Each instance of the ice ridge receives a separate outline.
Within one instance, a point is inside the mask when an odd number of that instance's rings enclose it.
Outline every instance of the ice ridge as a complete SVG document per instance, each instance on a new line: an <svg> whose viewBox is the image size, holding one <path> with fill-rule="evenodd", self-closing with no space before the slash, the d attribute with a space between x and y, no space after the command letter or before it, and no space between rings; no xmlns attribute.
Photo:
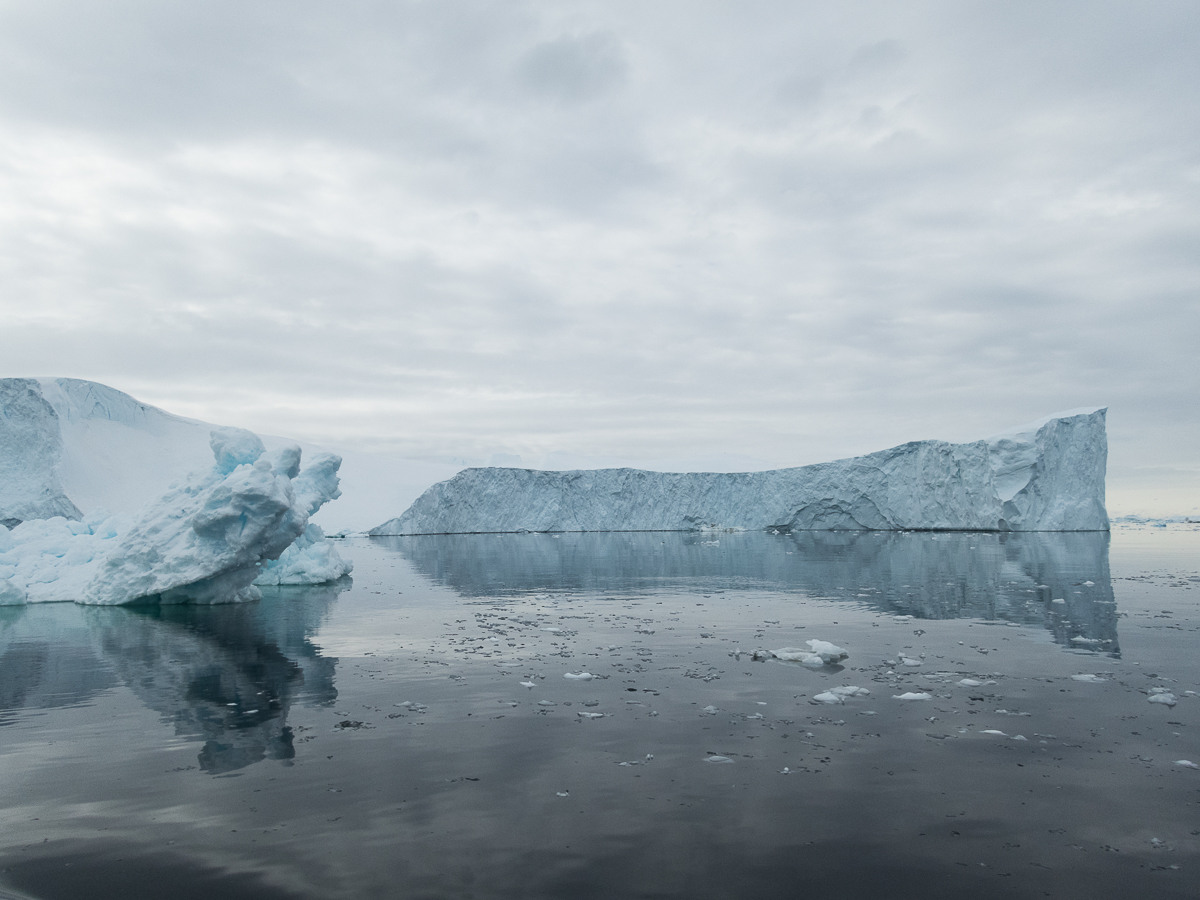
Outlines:
<svg viewBox="0 0 1200 900"><path fill-rule="evenodd" d="M802 467L750 473L662 473L624 468L557 472L511 468L471 468L428 489L405 513L369 531L373 535L515 532L702 530L708 529L863 530L1108 531L1104 489L1107 453L1106 408L1090 408L1059 414L985 440L959 444L930 440L912 442L868 455Z"/></svg>

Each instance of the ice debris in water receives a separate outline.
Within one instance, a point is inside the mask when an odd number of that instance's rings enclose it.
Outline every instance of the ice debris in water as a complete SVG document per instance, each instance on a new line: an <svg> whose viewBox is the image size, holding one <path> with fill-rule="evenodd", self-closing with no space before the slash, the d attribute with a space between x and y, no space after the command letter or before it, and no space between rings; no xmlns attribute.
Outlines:
<svg viewBox="0 0 1200 900"><path fill-rule="evenodd" d="M827 665L833 665L847 658L849 654L845 649L826 641L813 639L806 642L809 649L787 647L769 652L776 658L785 661L797 661L806 667L817 668Z"/></svg>
<svg viewBox="0 0 1200 900"><path fill-rule="evenodd" d="M519 683L519 685L528 688L532 688L536 686L535 682L527 681L523 681Z"/></svg>
<svg viewBox="0 0 1200 900"><path fill-rule="evenodd" d="M1072 680L1085 683L1107 683L1108 679L1091 673L1083 673L1070 676Z"/></svg>
<svg viewBox="0 0 1200 900"><path fill-rule="evenodd" d="M925 692L907 692L897 695L893 695L893 699L906 700L928 700L932 699L932 694Z"/></svg>
<svg viewBox="0 0 1200 900"><path fill-rule="evenodd" d="M720 755L711 755L706 757L704 761L715 764L728 763L732 763L735 761L728 757Z"/></svg>
<svg viewBox="0 0 1200 900"><path fill-rule="evenodd" d="M1007 734L999 730L995 729L985 729L979 733L1007 737Z"/></svg>
<svg viewBox="0 0 1200 900"><path fill-rule="evenodd" d="M1194 769L1200 769L1200 766L1189 760L1182 759L1174 761L1174 765L1180 766L1185 768Z"/></svg>
<svg viewBox="0 0 1200 900"><path fill-rule="evenodd" d="M818 694L812 698L814 702L832 705L843 704L846 698L865 696L870 694L869 690L855 686L840 686Z"/></svg>
<svg viewBox="0 0 1200 900"><path fill-rule="evenodd" d="M563 677L570 680L583 681L591 681L595 676L587 672L581 672L579 673L565 673Z"/></svg>
<svg viewBox="0 0 1200 900"><path fill-rule="evenodd" d="M708 715L715 715L719 710L718 708L712 705L707 705L703 710L704 713Z"/></svg>
<svg viewBox="0 0 1200 900"><path fill-rule="evenodd" d="M1176 696L1168 690L1164 688L1154 688L1149 691L1148 701L1154 703L1162 704L1172 708L1177 702Z"/></svg>
<svg viewBox="0 0 1200 900"><path fill-rule="evenodd" d="M976 679L968 678L963 678L958 681L958 685L969 687L976 687L980 686L984 683Z"/></svg>
<svg viewBox="0 0 1200 900"><path fill-rule="evenodd" d="M915 667L922 665L922 660L906 656L903 654L899 654L900 663L906 666Z"/></svg>
<svg viewBox="0 0 1200 900"><path fill-rule="evenodd" d="M604 713L598 713L579 711L575 714L582 719L595 719L604 717Z"/></svg>

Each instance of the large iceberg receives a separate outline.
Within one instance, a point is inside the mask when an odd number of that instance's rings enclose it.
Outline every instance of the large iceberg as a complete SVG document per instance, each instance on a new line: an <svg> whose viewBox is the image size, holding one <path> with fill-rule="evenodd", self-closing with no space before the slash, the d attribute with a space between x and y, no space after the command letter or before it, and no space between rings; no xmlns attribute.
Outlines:
<svg viewBox="0 0 1200 900"><path fill-rule="evenodd" d="M373 535L408 535L449 533L631 531L728 529L837 530L1105 531L1109 528L1104 489L1107 452L1104 407L1059 413L981 441L959 444L931 440L912 442L864 456L802 467L750 473L663 473L624 468L557 472L510 468L471 468L428 489L405 513L369 531Z"/></svg>
<svg viewBox="0 0 1200 900"><path fill-rule="evenodd" d="M334 454L320 454L301 471L299 446L285 446L268 453L257 436L239 428L213 428L209 444L216 464L177 483L131 520L98 510L78 521L59 516L22 522L11 531L0 525L0 602L74 601L110 605L142 601L210 603L254 599L260 595L254 584L307 583L331 580L350 571L350 566L307 520L326 502L340 496L337 473L341 460Z"/></svg>
<svg viewBox="0 0 1200 900"><path fill-rule="evenodd" d="M0 378L0 522L11 528L23 521L56 517L79 520L100 509L128 517L163 495L176 480L211 464L210 431L218 425L174 415L101 383L71 378ZM317 511L314 521L328 532L361 531L407 507L430 485L453 475L462 466L401 459L349 450L336 451L344 460L339 472L344 498ZM261 435L268 452L298 444L308 459L329 449L275 436ZM318 562L313 554L303 565L310 568Z"/></svg>

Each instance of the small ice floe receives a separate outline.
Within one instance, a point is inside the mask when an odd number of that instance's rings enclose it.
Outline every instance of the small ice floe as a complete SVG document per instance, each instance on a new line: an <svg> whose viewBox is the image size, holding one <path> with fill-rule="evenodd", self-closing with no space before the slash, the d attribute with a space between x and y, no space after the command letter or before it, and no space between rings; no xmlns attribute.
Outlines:
<svg viewBox="0 0 1200 900"><path fill-rule="evenodd" d="M891 617L893 621L902 624L907 623L912 621L913 617L912 615L896 615Z"/></svg>
<svg viewBox="0 0 1200 900"><path fill-rule="evenodd" d="M1107 683L1108 679L1091 673L1083 673L1079 674L1071 675L1071 679L1078 682L1087 683Z"/></svg>
<svg viewBox="0 0 1200 900"><path fill-rule="evenodd" d="M727 763L732 763L735 761L728 757L720 755L711 755L706 757L704 761L710 763L718 764Z"/></svg>
<svg viewBox="0 0 1200 900"><path fill-rule="evenodd" d="M394 704L397 707L406 708L413 712L421 713L427 710L427 706L423 704L410 701L405 701L400 703Z"/></svg>
<svg viewBox="0 0 1200 900"><path fill-rule="evenodd" d="M1014 736L1013 735L1013 740L1020 741L1025 741L1029 740L1024 736L1019 734Z"/></svg>
<svg viewBox="0 0 1200 900"><path fill-rule="evenodd" d="M1174 765L1191 769L1200 769L1200 766L1190 760L1183 759L1174 761Z"/></svg>
<svg viewBox="0 0 1200 900"><path fill-rule="evenodd" d="M606 714L599 713L579 711L575 714L580 718L587 719L595 719L603 717Z"/></svg>
<svg viewBox="0 0 1200 900"><path fill-rule="evenodd" d="M855 686L839 686L814 696L812 701L833 705L844 703L845 699L870 695L869 690Z"/></svg>
<svg viewBox="0 0 1200 900"><path fill-rule="evenodd" d="M1054 598L1051 602L1055 604L1066 604L1065 598Z"/></svg>
<svg viewBox="0 0 1200 900"><path fill-rule="evenodd" d="M899 657L900 663L905 666L914 667L922 666L922 660L906 656L900 653Z"/></svg>
<svg viewBox="0 0 1200 900"><path fill-rule="evenodd" d="M1007 737L1008 735L1000 730L994 729L986 729L979 732L982 734L986 734Z"/></svg>
<svg viewBox="0 0 1200 900"><path fill-rule="evenodd" d="M558 791L557 793L556 791L556 796L561 797L565 797L569 796L569 791Z"/></svg>
<svg viewBox="0 0 1200 900"><path fill-rule="evenodd" d="M543 707L552 707L557 705L555 701L543 700L538 702L538 706Z"/></svg>
<svg viewBox="0 0 1200 900"><path fill-rule="evenodd" d="M1095 583L1089 580L1082 582L1083 586L1094 586Z"/></svg>
<svg viewBox="0 0 1200 900"><path fill-rule="evenodd" d="M702 712L707 715L714 715L719 712L718 708L712 705L709 705L704 708Z"/></svg>
<svg viewBox="0 0 1200 900"><path fill-rule="evenodd" d="M835 664L847 658L849 654L845 649L826 641L813 639L805 642L809 649L786 647L771 652L775 658L785 661L796 661L807 667L814 668Z"/></svg>
<svg viewBox="0 0 1200 900"><path fill-rule="evenodd" d="M962 678L957 683L962 686L973 687L982 686L983 682L976 679L968 678Z"/></svg>
<svg viewBox="0 0 1200 900"><path fill-rule="evenodd" d="M547 632L554 633L560 633L564 630L562 628L550 626L540 628L540 630Z"/></svg>
<svg viewBox="0 0 1200 900"><path fill-rule="evenodd" d="M1081 636L1077 636L1070 638L1070 643L1082 647L1095 647L1109 642L1105 640L1088 638Z"/></svg>
<svg viewBox="0 0 1200 900"><path fill-rule="evenodd" d="M1148 701L1152 703L1157 703L1172 707L1177 704L1177 699L1175 695L1165 688L1152 688L1149 693Z"/></svg>
<svg viewBox="0 0 1200 900"><path fill-rule="evenodd" d="M581 672L579 673L565 673L563 677L570 680L583 681L589 681L596 677L592 674L587 672Z"/></svg>
<svg viewBox="0 0 1200 900"><path fill-rule="evenodd" d="M527 681L523 681L519 683L519 685L528 688L532 688L536 686L535 682Z"/></svg>
<svg viewBox="0 0 1200 900"><path fill-rule="evenodd" d="M781 771L780 769L780 774L784 774L787 775L791 774L791 772L790 768L785 766Z"/></svg>
<svg viewBox="0 0 1200 900"><path fill-rule="evenodd" d="M899 695L893 695L893 699L904 700L932 700L932 695L927 692L906 692Z"/></svg>

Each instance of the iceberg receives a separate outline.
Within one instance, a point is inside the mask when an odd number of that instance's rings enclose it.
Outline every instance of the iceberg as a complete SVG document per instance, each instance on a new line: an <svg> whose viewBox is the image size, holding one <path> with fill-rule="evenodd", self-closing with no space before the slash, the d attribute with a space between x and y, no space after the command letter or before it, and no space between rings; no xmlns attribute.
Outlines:
<svg viewBox="0 0 1200 900"><path fill-rule="evenodd" d="M397 535L532 532L747 530L958 530L981 531L1108 531L1104 488L1107 453L1104 407L1070 410L972 443L954 444L936 440L916 441L864 456L801 467L749 473L663 473L624 468L557 472L514 468L470 468L428 489L403 514L372 529L369 535Z"/></svg>
<svg viewBox="0 0 1200 900"><path fill-rule="evenodd" d="M64 601L109 605L151 601L165 603L212 603L256 599L261 595L255 584L313 583L335 579L352 569L308 520L324 503L340 495L337 473L341 458L321 453L301 471L301 449L293 444L267 453L259 437L240 428L215 428L209 438L215 464L176 483L131 519L99 510L78 521L59 516L27 521L0 535L0 596L16 598L22 592L27 602Z"/></svg>
<svg viewBox="0 0 1200 900"><path fill-rule="evenodd" d="M71 378L0 378L0 523L12 528L24 521L61 517L77 520L101 508L127 517L163 495L175 481L212 464L209 434L218 425L175 415L101 383ZM344 460L338 472L345 498L321 508L313 520L328 533L363 531L411 504L429 485L452 476L462 466L416 461L349 450L335 451ZM268 452L298 444L308 459L331 449L271 435L260 436Z"/></svg>

